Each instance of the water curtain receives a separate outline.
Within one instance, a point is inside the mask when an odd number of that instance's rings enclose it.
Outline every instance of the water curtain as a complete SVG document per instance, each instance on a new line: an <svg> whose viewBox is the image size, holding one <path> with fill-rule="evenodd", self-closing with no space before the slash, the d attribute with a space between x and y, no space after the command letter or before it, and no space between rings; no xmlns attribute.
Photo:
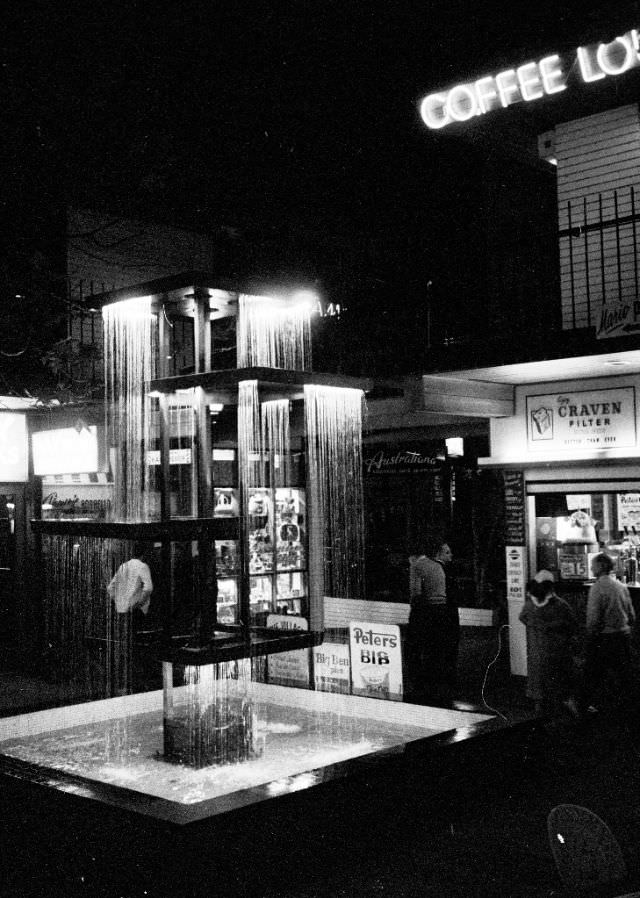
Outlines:
<svg viewBox="0 0 640 898"><path fill-rule="evenodd" d="M247 513L247 506L250 489L260 485L260 461L261 457L260 448L261 438L258 408L258 386L257 381L241 381L238 386L238 457L239 481L245 517Z"/></svg>
<svg viewBox="0 0 640 898"><path fill-rule="evenodd" d="M206 766L214 757L217 763L237 763L245 759L241 742L238 738L237 720L247 699L252 667L250 659L241 659L237 661L208 665L184 667L184 701L176 710L176 717L182 717L186 725L187 743L183 749L185 762L194 767Z"/></svg>
<svg viewBox="0 0 640 898"><path fill-rule="evenodd" d="M239 301L237 331L237 355L239 367L262 367L306 371L311 371L311 349L310 308L302 304L297 304L271 297L240 294Z"/></svg>
<svg viewBox="0 0 640 898"><path fill-rule="evenodd" d="M151 492L148 487L145 454L150 447L151 427L151 402L144 384L154 376L154 363L156 352L156 322L151 310L151 297L144 297L106 306L103 310L105 378L105 399L109 445L116 448L118 459L115 465L114 484L113 519L125 521L145 521L151 518Z"/></svg>
<svg viewBox="0 0 640 898"><path fill-rule="evenodd" d="M188 516L197 514L197 485L196 434L196 405L198 400L195 389L180 391L170 401L168 419L172 447L172 474L176 495L174 500L175 506L172 510L172 514Z"/></svg>
<svg viewBox="0 0 640 898"><path fill-rule="evenodd" d="M314 513L310 523L312 545L309 551L320 552L324 560L324 595L348 598L362 597L364 586L364 506L362 476L362 431L363 395L361 390L307 385L305 389L305 411L308 442L308 473L310 509Z"/></svg>
<svg viewBox="0 0 640 898"><path fill-rule="evenodd" d="M290 428L289 399L265 401L261 406L261 424L262 466L261 479L264 486L268 484L276 488L289 485L290 453Z"/></svg>
<svg viewBox="0 0 640 898"><path fill-rule="evenodd" d="M131 682L131 636L129 615L118 615L112 602L106 599L105 590L119 564L131 556L132 546L129 541L109 540L80 536L55 535L43 538L43 564L46 572L43 607L47 664L61 691L61 697L69 701L80 701L97 696L122 694L129 689Z"/></svg>

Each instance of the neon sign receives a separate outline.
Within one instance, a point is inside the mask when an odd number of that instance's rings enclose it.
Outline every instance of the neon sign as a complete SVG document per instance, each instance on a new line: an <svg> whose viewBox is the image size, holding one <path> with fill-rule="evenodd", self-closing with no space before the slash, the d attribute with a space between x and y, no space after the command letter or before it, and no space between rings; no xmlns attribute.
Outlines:
<svg viewBox="0 0 640 898"><path fill-rule="evenodd" d="M575 56L570 65L557 54L549 55L538 61L530 61L514 69L510 69L470 82L459 84L446 91L429 94L420 102L420 115L429 129L439 129L456 122L464 122L497 109L505 108L515 103L535 101L547 95L552 95L566 90L569 72L576 67L583 82L588 83L620 75L640 65L640 39L638 30L634 29L608 42L578 47Z"/></svg>

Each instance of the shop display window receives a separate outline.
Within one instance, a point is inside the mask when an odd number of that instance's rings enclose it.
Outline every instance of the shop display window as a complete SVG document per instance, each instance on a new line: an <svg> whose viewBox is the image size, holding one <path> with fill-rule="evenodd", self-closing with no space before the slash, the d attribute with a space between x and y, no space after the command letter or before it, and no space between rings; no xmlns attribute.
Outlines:
<svg viewBox="0 0 640 898"><path fill-rule="evenodd" d="M307 582L306 507L304 490L292 487L281 487L276 489L256 488L251 490L248 500L248 519L249 573L251 577L251 611L306 614Z"/></svg>
<svg viewBox="0 0 640 898"><path fill-rule="evenodd" d="M307 551L305 490L295 487L257 487L250 489L247 499L247 535L250 615L252 624L266 625L267 616L274 613L303 615L307 613ZM223 623L237 623L239 618L241 579L241 564L238 541L234 540L216 540L216 566L218 582L218 622ZM225 486L214 489L214 517L239 517L239 492L235 487Z"/></svg>
<svg viewBox="0 0 640 898"><path fill-rule="evenodd" d="M218 585L217 619L220 623L231 624L238 622L238 582L236 578L218 578Z"/></svg>
<svg viewBox="0 0 640 898"><path fill-rule="evenodd" d="M216 566L218 578L234 576L238 576L240 572L238 550L238 544L236 540L216 540L215 544L216 552Z"/></svg>
<svg viewBox="0 0 640 898"><path fill-rule="evenodd" d="M239 578L240 570L238 541L234 540L215 540L215 546L218 593L217 610L217 620L221 623L231 624L238 622L239 591Z"/></svg>
<svg viewBox="0 0 640 898"><path fill-rule="evenodd" d="M214 517L236 517L239 515L238 492L236 489L228 487L214 489Z"/></svg>
<svg viewBox="0 0 640 898"><path fill-rule="evenodd" d="M267 576L256 576L250 578L250 604L251 620L252 624L266 625L266 617L271 611L273 607L273 598L272 579Z"/></svg>
<svg viewBox="0 0 640 898"><path fill-rule="evenodd" d="M591 579L590 563L594 555L604 550L614 559L614 573L621 581L638 586L638 567L640 563L640 489L638 492L576 493L548 493L535 495L535 555L537 569L549 569L558 581L579 582Z"/></svg>

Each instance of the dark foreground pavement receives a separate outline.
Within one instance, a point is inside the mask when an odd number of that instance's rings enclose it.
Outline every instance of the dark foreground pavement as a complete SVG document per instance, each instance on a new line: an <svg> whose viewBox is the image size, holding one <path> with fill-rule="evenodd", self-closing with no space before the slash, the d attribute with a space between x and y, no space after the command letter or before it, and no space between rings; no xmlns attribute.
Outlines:
<svg viewBox="0 0 640 898"><path fill-rule="evenodd" d="M434 757L405 757L390 765L373 763L370 771L350 782L338 781L287 797L277 804L255 805L218 820L179 829L104 806L88 809L89 802L75 795L62 796L6 779L0 783L0 895L15 898L50 895L125 898L185 896L232 898L374 898L378 896L558 896L581 894L614 896L640 888L640 718L637 711L605 711L582 723L567 717L543 721L533 720L522 680L510 676L505 652L497 654L497 631L466 632L460 659L460 701L479 707L483 700L495 710L502 727L479 739L453 744ZM592 893L575 893L562 886L548 845L546 823L549 810L563 802L582 804L603 817L619 840L630 874L627 881Z"/></svg>

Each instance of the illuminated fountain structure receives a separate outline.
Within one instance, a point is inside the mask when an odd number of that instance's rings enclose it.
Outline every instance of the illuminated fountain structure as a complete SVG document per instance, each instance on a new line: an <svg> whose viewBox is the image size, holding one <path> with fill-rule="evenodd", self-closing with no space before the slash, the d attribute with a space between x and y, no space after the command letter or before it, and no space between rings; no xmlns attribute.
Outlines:
<svg viewBox="0 0 640 898"><path fill-rule="evenodd" d="M310 308L256 293L208 288L199 280L173 280L130 295L110 295L104 308L108 430L114 476L114 513L111 522L37 521L45 569L45 615L51 636L61 641L83 682L98 655L108 660L106 688L88 696L98 701L0 725L0 752L14 763L46 767L53 786L71 776L79 787L100 798L94 784L155 795L152 813L185 822L288 791L348 772L348 763L485 720L484 716L286 687L269 682L271 661L282 652L306 652L323 641L323 596L361 598L364 520L361 469L362 400L371 383L310 371ZM103 588L135 541L143 540L155 556L155 623L142 635L123 631ZM129 668L140 641L162 669L162 689L133 695ZM218 326L228 333L231 320L237 339L234 347L224 344L235 364L213 370ZM187 371L169 367L181 349ZM137 800L118 792L118 802L138 808Z"/></svg>
<svg viewBox="0 0 640 898"><path fill-rule="evenodd" d="M251 700L223 698L227 662L315 646L323 639L322 604L327 583L332 595L359 595L362 583L363 511L360 451L364 384L311 373L310 304L270 296L205 289L195 286L108 303L103 308L107 430L114 471L113 519L109 524L40 522L34 525L42 535L45 557L61 576L48 578L53 623L60 608L76 636L73 655L83 656L83 643L102 644L110 672L110 695L130 691L131 634L123 634L121 616L112 611L103 628L88 608L77 615L77 583L85 596L103 595L99 579L108 580L135 540L160 549L161 567L158 589L162 626L153 646L163 665L165 758L194 766L244 760L257 754ZM217 325L230 319L236 323L236 367L211 371ZM193 370L181 375L168 371L167 360L176 353L173 328L190 321ZM181 616L185 573L190 584L191 619ZM186 708L172 701L175 687L184 687L191 696ZM216 459L233 459L219 485ZM101 559L95 571L81 559ZM81 633L91 621L99 623L93 632ZM59 557L68 559L60 573Z"/></svg>

